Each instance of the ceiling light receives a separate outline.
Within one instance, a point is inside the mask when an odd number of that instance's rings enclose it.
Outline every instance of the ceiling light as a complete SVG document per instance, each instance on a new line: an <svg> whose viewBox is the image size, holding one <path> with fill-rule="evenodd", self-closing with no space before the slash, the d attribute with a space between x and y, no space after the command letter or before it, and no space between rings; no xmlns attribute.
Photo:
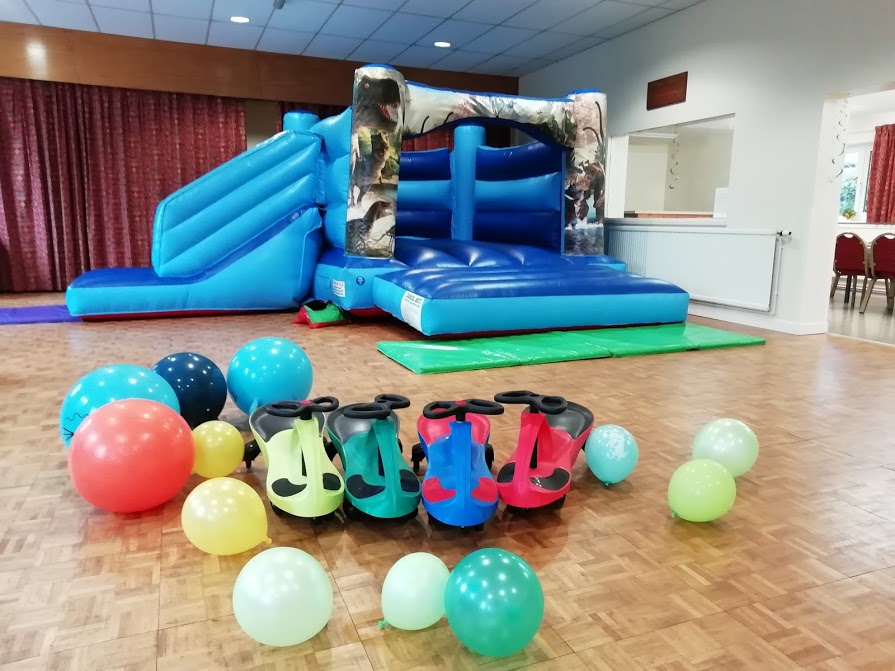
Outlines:
<svg viewBox="0 0 895 671"><path fill-rule="evenodd" d="M451 47L451 43L446 41L436 41L435 43L434 41L434 46L440 48L447 48Z"/></svg>
<svg viewBox="0 0 895 671"><path fill-rule="evenodd" d="M248 17L240 16L231 16L229 20L234 23L241 24L246 24L250 22L250 20Z"/></svg>

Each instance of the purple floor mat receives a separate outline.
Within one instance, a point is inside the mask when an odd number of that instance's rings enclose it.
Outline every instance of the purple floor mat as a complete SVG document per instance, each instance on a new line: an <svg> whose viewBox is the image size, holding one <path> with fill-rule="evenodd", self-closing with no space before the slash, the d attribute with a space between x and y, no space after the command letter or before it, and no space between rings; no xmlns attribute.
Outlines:
<svg viewBox="0 0 895 671"><path fill-rule="evenodd" d="M46 305L42 306L34 306L7 308L0 308L0 325L46 323L81 321L78 317L71 315L65 305Z"/></svg>

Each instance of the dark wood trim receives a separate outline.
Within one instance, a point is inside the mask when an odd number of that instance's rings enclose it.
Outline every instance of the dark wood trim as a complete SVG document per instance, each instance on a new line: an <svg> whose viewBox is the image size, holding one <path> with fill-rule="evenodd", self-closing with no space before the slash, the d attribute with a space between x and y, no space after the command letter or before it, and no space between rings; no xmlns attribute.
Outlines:
<svg viewBox="0 0 895 671"><path fill-rule="evenodd" d="M297 101L322 104L351 105L353 71L363 63L169 42L11 23L0 23L0 76L39 80L225 96L250 99ZM434 86L489 92L517 94L519 78L411 68L400 68L406 79Z"/></svg>

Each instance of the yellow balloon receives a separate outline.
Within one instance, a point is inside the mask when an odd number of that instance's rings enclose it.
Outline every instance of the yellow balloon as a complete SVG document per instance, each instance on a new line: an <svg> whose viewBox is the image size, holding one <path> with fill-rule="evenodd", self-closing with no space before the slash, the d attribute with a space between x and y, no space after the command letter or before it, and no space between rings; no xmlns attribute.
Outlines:
<svg viewBox="0 0 895 671"><path fill-rule="evenodd" d="M231 474L242 463L244 455L244 443L241 433L233 426L224 421L215 420L206 422L195 428L192 433L195 449L194 473L206 478L224 477Z"/></svg>
<svg viewBox="0 0 895 671"><path fill-rule="evenodd" d="M267 514L263 501L253 488L240 480L229 478L214 478L201 483L188 495L181 512L181 521L184 532L190 542L204 552L215 555L230 555L248 551L263 542L269 543Z"/></svg>

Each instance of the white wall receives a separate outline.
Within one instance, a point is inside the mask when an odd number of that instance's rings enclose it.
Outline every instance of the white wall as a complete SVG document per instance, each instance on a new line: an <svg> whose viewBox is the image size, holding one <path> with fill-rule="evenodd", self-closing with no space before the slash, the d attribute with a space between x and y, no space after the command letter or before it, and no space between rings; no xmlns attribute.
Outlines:
<svg viewBox="0 0 895 671"><path fill-rule="evenodd" d="M850 93L876 91L894 79L895 43L891 35L895 12L892 0L709 0L520 79L522 95L558 96L586 86L607 92L609 135L615 135L735 113L736 129L733 141L728 219L730 227L792 230L793 238L784 251L776 315L768 319L740 311L699 309L704 313L746 323L754 323L796 333L825 332L829 281L839 185L831 159L841 151L834 141L841 98ZM689 71L688 102L654 111L645 110L647 82L683 71ZM844 25L858 40L856 48L842 48Z"/></svg>
<svg viewBox="0 0 895 671"><path fill-rule="evenodd" d="M669 155L669 143L660 141L643 142L631 137L628 150L627 165L627 178L625 184L625 192L624 211L659 212L666 210L666 179Z"/></svg>
<svg viewBox="0 0 895 671"><path fill-rule="evenodd" d="M884 125L895 124L895 109L884 112L862 113L856 113L849 115L848 123L847 142L848 145L853 145L873 143L875 139L875 131L876 127Z"/></svg>
<svg viewBox="0 0 895 671"><path fill-rule="evenodd" d="M728 186L733 135L727 132L709 132L681 131L677 148L669 158L669 168L666 172L666 184L675 188L666 188L665 205L667 210L682 212L712 212L714 208L716 189ZM674 163L678 164L673 168L678 179L674 180L669 170Z"/></svg>

